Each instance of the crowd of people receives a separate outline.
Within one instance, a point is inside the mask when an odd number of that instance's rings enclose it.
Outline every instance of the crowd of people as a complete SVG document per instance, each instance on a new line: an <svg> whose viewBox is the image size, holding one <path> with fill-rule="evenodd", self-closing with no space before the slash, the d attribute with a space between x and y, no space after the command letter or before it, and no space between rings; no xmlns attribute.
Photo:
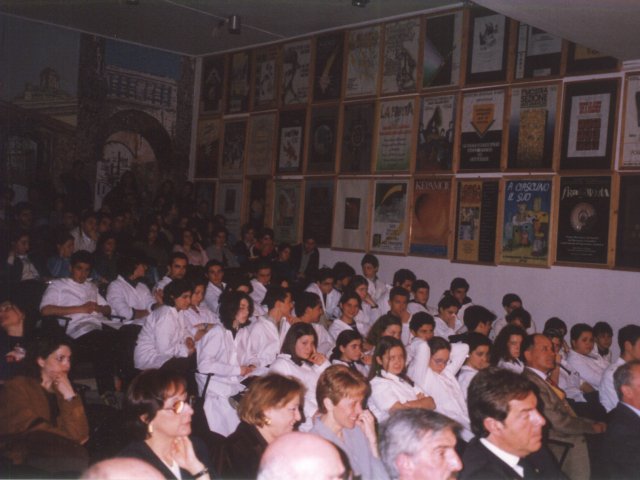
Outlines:
<svg viewBox="0 0 640 480"><path fill-rule="evenodd" d="M327 478L399 479L450 478L637 478L640 465L640 325L627 325L615 332L608 323L566 325L560 318L533 319L517 293L505 293L500 317L469 297L470 285L464 278L454 278L446 291L432 304L429 282L407 269L396 270L389 284L378 277L379 259L367 253L356 267L345 262L323 267L313 237L296 246L277 242L273 230L259 224L244 224L239 238L232 238L222 216L209 217L206 204L197 204L188 183L178 196L165 183L148 212L136 203L135 182L126 176L99 212L56 201L47 213L45 206L26 203L3 207L1 223L5 240L0 319L0 464L10 472L38 477L81 475L85 478L108 478L113 471L146 471L147 478ZM88 402L86 388L77 382L88 377L94 383L100 409ZM621 355L613 359L611 346L615 336Z"/></svg>

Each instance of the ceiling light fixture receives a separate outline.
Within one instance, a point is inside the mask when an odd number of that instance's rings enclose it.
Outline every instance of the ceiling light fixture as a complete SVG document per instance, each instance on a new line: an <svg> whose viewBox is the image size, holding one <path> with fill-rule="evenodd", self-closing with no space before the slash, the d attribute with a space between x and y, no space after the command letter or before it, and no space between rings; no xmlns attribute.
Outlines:
<svg viewBox="0 0 640 480"><path fill-rule="evenodd" d="M240 34L241 32L241 17L238 15L232 15L227 18L228 27L228 32L232 34Z"/></svg>
<svg viewBox="0 0 640 480"><path fill-rule="evenodd" d="M352 6L364 8L369 2L369 0L352 0Z"/></svg>

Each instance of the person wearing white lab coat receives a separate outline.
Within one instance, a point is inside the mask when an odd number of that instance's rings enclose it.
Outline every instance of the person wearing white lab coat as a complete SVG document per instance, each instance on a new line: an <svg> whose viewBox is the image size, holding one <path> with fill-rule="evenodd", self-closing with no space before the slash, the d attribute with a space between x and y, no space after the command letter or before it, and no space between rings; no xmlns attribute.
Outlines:
<svg viewBox="0 0 640 480"><path fill-rule="evenodd" d="M515 325L508 325L501 330L495 341L491 353L491 365L510 370L516 373L522 373L524 370L524 364L521 359L521 346L523 341L527 334L523 329Z"/></svg>
<svg viewBox="0 0 640 480"><path fill-rule="evenodd" d="M335 341L340 333L345 330L354 330L364 336L366 325L360 324L359 325L356 319L360 311L361 303L360 295L350 290L342 295L339 303L341 314L339 317L334 320L329 328L329 332L335 343Z"/></svg>
<svg viewBox="0 0 640 480"><path fill-rule="evenodd" d="M208 281L205 292L204 302L211 311L217 314L219 306L219 297L224 291L227 285L223 282L224 274L224 268L221 263L215 260L209 260L205 267L206 275Z"/></svg>
<svg viewBox="0 0 640 480"><path fill-rule="evenodd" d="M600 385L604 372L609 365L603 358L596 354L592 354L594 343L593 330L591 326L583 323L578 323L572 327L570 331L571 345L572 348L567 355L567 363L580 374L580 376L594 388L598 389Z"/></svg>
<svg viewBox="0 0 640 480"><path fill-rule="evenodd" d="M271 281L272 273L272 269L269 263L265 262L261 262L256 267L254 277L251 282L252 291L250 295L256 306L264 304L267 291Z"/></svg>
<svg viewBox="0 0 640 480"><path fill-rule="evenodd" d="M627 325L618 330L618 343L620 350L620 357L607 368L604 373L599 388L600 399L602 404L608 412L614 409L617 405L619 400L614 388L613 375L615 370L627 362L634 360L640 360L640 325Z"/></svg>
<svg viewBox="0 0 640 480"><path fill-rule="evenodd" d="M451 295L444 295L438 304L438 316L434 317L435 323L435 335L447 339L453 335L460 333L464 330L464 324L458 315L460 305L457 299Z"/></svg>
<svg viewBox="0 0 640 480"><path fill-rule="evenodd" d="M329 356L335 344L334 340L325 327L318 322L323 313L322 306L318 295L310 292L302 292L295 298L295 311L296 317L290 316L288 320L281 321L279 329L280 343L281 346L287 333L292 324L299 322L311 324L316 332L318 339L317 350L325 356Z"/></svg>
<svg viewBox="0 0 640 480"><path fill-rule="evenodd" d="M214 324L219 324L220 322L218 315L210 310L207 306L204 301L207 282L206 278L199 278L192 282L193 289L190 307L184 313L185 322L188 329L195 342L198 342L206 332L212 328Z"/></svg>
<svg viewBox="0 0 640 480"><path fill-rule="evenodd" d="M353 277L351 282L348 287L348 290L355 292L359 296L361 301L360 310L355 318L356 324L363 327L360 333L364 336L363 337L367 335L369 330L380 315L380 307L372 297L368 289L369 285L368 281L365 277L358 275Z"/></svg>
<svg viewBox="0 0 640 480"><path fill-rule="evenodd" d="M332 365L343 365L348 367L353 370L357 371L366 378L369 373L369 366L362 361L366 358L371 359L370 357L364 357L363 348L363 337L357 332L353 330L344 330L337 337L335 346L332 351L329 359Z"/></svg>
<svg viewBox="0 0 640 480"><path fill-rule="evenodd" d="M465 362L460 369L457 375L457 379L466 403L468 388L471 381L479 371L488 368L490 364L490 351L492 343L487 336L476 332L469 332L466 336L464 341L469 347L469 353Z"/></svg>
<svg viewBox="0 0 640 480"><path fill-rule="evenodd" d="M339 306L340 294L334 287L334 275L332 269L325 267L318 270L318 278L316 282L312 282L306 289L306 291L317 294L321 301L324 313L325 319L328 320L339 317L340 313Z"/></svg>

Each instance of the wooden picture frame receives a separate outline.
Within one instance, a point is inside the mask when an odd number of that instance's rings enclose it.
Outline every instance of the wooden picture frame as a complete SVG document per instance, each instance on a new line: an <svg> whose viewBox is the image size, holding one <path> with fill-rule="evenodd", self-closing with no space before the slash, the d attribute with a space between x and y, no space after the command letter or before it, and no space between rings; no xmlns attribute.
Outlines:
<svg viewBox="0 0 640 480"><path fill-rule="evenodd" d="M300 173L302 169L304 149L306 117L306 109L301 109L281 111L279 115L278 142L278 150L276 170L279 173Z"/></svg>
<svg viewBox="0 0 640 480"><path fill-rule="evenodd" d="M247 127L247 119L228 121L224 123L224 129L223 146L221 162L220 177L225 179L232 178L241 177L244 171L245 151Z"/></svg>
<svg viewBox="0 0 640 480"><path fill-rule="evenodd" d="M279 81L278 74L278 66L279 48L276 44L253 50L253 83L252 110L261 110L274 108L277 106Z"/></svg>
<svg viewBox="0 0 640 480"><path fill-rule="evenodd" d="M345 87L345 98L349 98L375 95L378 90L378 85L380 68L380 53L382 33L382 29L380 25L376 25L348 31L347 37L347 61Z"/></svg>
<svg viewBox="0 0 640 480"><path fill-rule="evenodd" d="M537 79L559 76L561 72L564 43L563 39L533 26L523 23L518 23L517 28L517 40L514 73L514 77L516 81L520 80Z"/></svg>
<svg viewBox="0 0 640 480"><path fill-rule="evenodd" d="M218 175L218 165L220 157L220 150L222 130L222 120L218 118L201 118L198 122L195 168L194 178L198 179L207 178L216 178Z"/></svg>
<svg viewBox="0 0 640 480"><path fill-rule="evenodd" d="M308 178L304 184L305 191L303 225L303 239L314 238L319 247L330 247L332 239L333 215L334 189L334 183L333 178Z"/></svg>
<svg viewBox="0 0 640 480"><path fill-rule="evenodd" d="M250 62L251 58L248 51L240 51L229 55L229 65L228 72L229 78L228 82L227 95L226 113L229 114L243 113L248 112L251 86L250 80L251 68Z"/></svg>
<svg viewBox="0 0 640 480"><path fill-rule="evenodd" d="M388 94L416 92L418 84L418 71L421 23L419 18L412 18L394 22L386 23L384 27L384 48L381 83L381 94Z"/></svg>
<svg viewBox="0 0 640 480"><path fill-rule="evenodd" d="M217 181L194 181L194 185L196 204L198 207L202 201L206 202L208 206L207 214L212 218L217 204L216 197L216 191Z"/></svg>
<svg viewBox="0 0 640 480"><path fill-rule="evenodd" d="M454 93L434 96L425 96L420 98L420 116L417 139L417 145L415 173L427 172L451 172L453 167L456 154L456 132L458 105L458 95Z"/></svg>
<svg viewBox="0 0 640 480"><path fill-rule="evenodd" d="M613 57L604 54L588 47L569 42L568 48L566 70L566 76L613 71L617 71L620 66L619 60Z"/></svg>
<svg viewBox="0 0 640 480"><path fill-rule="evenodd" d="M640 168L640 72L626 74L625 81L625 91L624 110L620 160L619 165L620 169L635 169Z"/></svg>
<svg viewBox="0 0 640 480"><path fill-rule="evenodd" d="M331 248L347 250L366 250L368 243L368 231L369 211L371 192L371 181L367 179L339 178L336 184L336 191Z"/></svg>
<svg viewBox="0 0 640 480"><path fill-rule="evenodd" d="M273 166L273 160L276 144L276 113L265 113L250 116L248 126L248 139L246 169L246 174L251 175L271 175Z"/></svg>
<svg viewBox="0 0 640 480"><path fill-rule="evenodd" d="M375 172L408 172L414 150L413 146L415 110L415 98L409 97L395 100L384 100L379 103L377 117L378 121L376 141L377 158Z"/></svg>
<svg viewBox="0 0 640 480"><path fill-rule="evenodd" d="M243 183L240 181L222 181L218 183L218 201L215 210L216 214L224 215L226 219L226 226L227 230L239 239L240 233L241 216L243 209L243 194Z"/></svg>
<svg viewBox="0 0 640 480"><path fill-rule="evenodd" d="M448 258L450 251L450 225L453 190L454 185L451 177L439 177L434 176L413 178L413 199L410 212L411 224L409 248L409 254L429 257Z"/></svg>
<svg viewBox="0 0 640 480"><path fill-rule="evenodd" d="M333 32L317 36L315 42L313 97L314 102L331 101L339 100L341 96L343 71L344 34L343 30L338 32Z"/></svg>
<svg viewBox="0 0 640 480"><path fill-rule="evenodd" d="M340 172L344 174L371 174L373 148L374 128L376 108L373 102L365 103L348 103L343 105L343 119L342 140L340 160Z"/></svg>
<svg viewBox="0 0 640 480"><path fill-rule="evenodd" d="M302 199L302 185L301 181L275 181L275 192L273 210L273 228L276 239L280 242L286 242L291 244L295 244L299 242L300 211Z"/></svg>
<svg viewBox="0 0 640 480"><path fill-rule="evenodd" d="M311 74L311 40L309 38L283 44L282 52L282 59L280 79L280 97L282 106L305 104L309 101Z"/></svg>
<svg viewBox="0 0 640 480"><path fill-rule="evenodd" d="M226 57L222 55L211 56L203 57L202 62L201 84L200 95L200 106L199 110L200 114L221 114L223 109Z"/></svg>
<svg viewBox="0 0 640 480"><path fill-rule="evenodd" d="M618 268L640 270L640 174L624 174L620 176L620 182L618 206L618 217L616 243L616 251L615 266Z"/></svg>
<svg viewBox="0 0 640 480"><path fill-rule="evenodd" d="M408 231L407 212L409 189L409 181L397 179L378 179L374 183L373 207L371 211L371 222L370 249L377 252L395 254L405 254L408 241Z"/></svg>
<svg viewBox="0 0 640 480"><path fill-rule="evenodd" d="M311 116L309 129L307 158L306 169L306 173L335 173L336 165L336 156L338 133L339 105L332 105L330 106L314 106L311 110Z"/></svg>
<svg viewBox="0 0 640 480"><path fill-rule="evenodd" d="M507 75L510 29L510 19L505 16L483 8L471 8L469 18L469 35L467 63L465 80L467 84L479 84L506 81Z"/></svg>
<svg viewBox="0 0 640 480"><path fill-rule="evenodd" d="M425 17L425 32L423 46L422 79L422 89L427 89L453 87L460 84L462 51L463 47L463 36L464 14L463 10L459 10L441 15Z"/></svg>

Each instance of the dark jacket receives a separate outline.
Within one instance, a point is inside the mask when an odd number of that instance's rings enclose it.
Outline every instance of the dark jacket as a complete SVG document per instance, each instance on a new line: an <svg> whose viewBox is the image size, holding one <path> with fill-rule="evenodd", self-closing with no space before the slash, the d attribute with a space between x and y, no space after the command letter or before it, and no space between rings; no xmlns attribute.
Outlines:
<svg viewBox="0 0 640 480"><path fill-rule="evenodd" d="M315 281L319 266L319 251L316 247L311 253L305 271L303 272L306 279L311 281ZM294 268L296 275L300 271L300 267L304 250L303 244L297 244L291 248L291 262Z"/></svg>
<svg viewBox="0 0 640 480"><path fill-rule="evenodd" d="M256 478L258 472L260 460L263 453L267 447L267 442L258 431L256 427L245 422L241 422L233 433L227 437L225 449L228 464L223 469L222 474L223 478Z"/></svg>
<svg viewBox="0 0 640 480"><path fill-rule="evenodd" d="M622 403L618 403L615 409L610 412L608 426L604 437L602 458L605 459L609 478L614 479L626 479L637 478L640 474L640 416Z"/></svg>

